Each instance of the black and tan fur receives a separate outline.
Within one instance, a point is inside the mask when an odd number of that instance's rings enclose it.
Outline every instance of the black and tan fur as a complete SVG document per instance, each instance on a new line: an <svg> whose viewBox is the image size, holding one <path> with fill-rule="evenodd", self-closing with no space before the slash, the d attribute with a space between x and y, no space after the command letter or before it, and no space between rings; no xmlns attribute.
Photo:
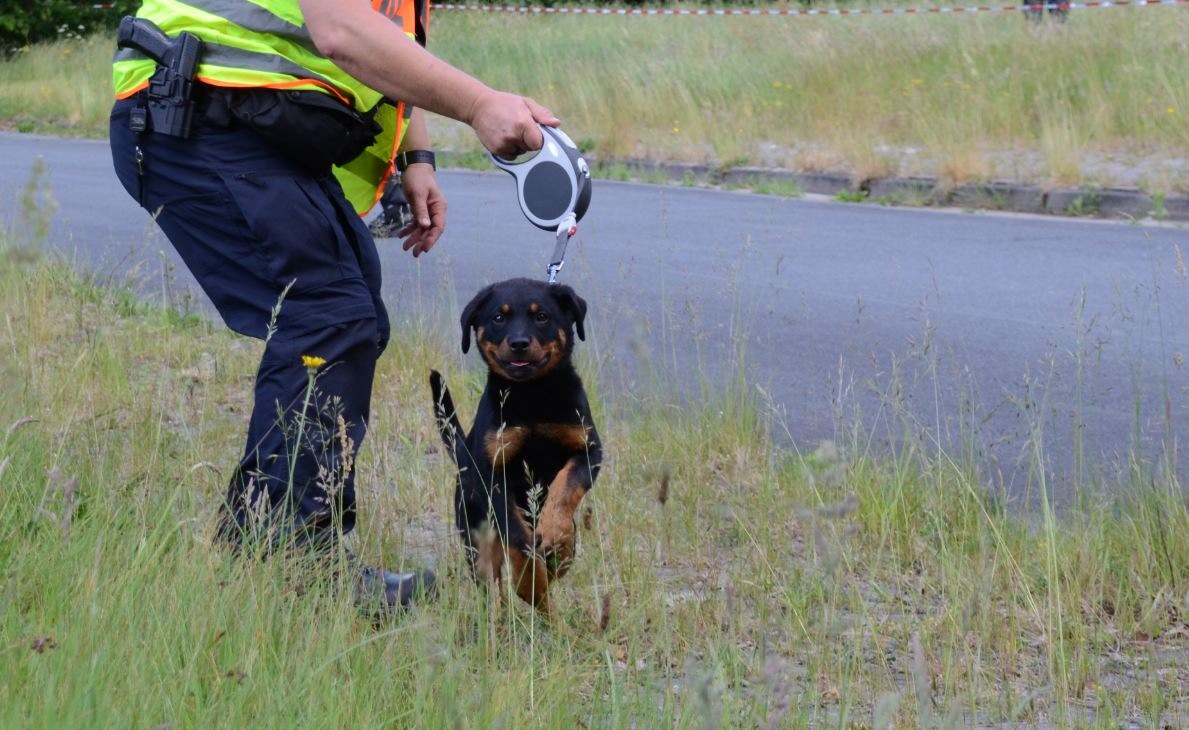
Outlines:
<svg viewBox="0 0 1189 730"><path fill-rule="evenodd" d="M549 613L548 584L566 573L574 556L575 512L599 473L602 450L583 385L571 361L575 333L583 340L586 302L569 287L526 279L512 279L487 286L465 307L461 319L463 353L469 350L473 331L476 345L488 368L487 380L470 432L464 436L451 396L439 373L430 372L437 426L457 465L456 523L476 577L500 581L505 569L518 596L544 612Z"/></svg>

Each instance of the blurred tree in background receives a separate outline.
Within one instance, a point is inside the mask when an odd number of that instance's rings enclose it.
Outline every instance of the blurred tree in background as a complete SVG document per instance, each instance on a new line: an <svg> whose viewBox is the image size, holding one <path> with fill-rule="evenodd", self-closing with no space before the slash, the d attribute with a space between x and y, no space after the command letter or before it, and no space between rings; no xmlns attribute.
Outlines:
<svg viewBox="0 0 1189 730"><path fill-rule="evenodd" d="M70 0L6 0L0 3L0 53L8 54L29 44L73 37L81 37L105 28L114 28L122 15L134 13L141 0L114 0L110 2L77 2Z"/></svg>

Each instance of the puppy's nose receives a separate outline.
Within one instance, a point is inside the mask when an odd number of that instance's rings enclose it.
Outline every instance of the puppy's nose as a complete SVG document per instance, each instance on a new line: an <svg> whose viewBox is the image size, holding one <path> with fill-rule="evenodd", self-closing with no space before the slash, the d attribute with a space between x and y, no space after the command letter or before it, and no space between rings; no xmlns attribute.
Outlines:
<svg viewBox="0 0 1189 730"><path fill-rule="evenodd" d="M508 339L508 344L510 349L515 352L523 352L527 350L531 343L531 338L525 335L511 335Z"/></svg>

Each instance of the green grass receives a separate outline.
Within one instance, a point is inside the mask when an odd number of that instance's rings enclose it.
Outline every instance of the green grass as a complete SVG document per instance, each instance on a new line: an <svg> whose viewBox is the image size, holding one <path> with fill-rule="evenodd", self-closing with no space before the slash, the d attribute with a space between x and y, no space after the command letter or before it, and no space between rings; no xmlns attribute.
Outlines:
<svg viewBox="0 0 1189 730"><path fill-rule="evenodd" d="M834 196L836 201L848 203L860 203L866 201L868 194L866 190L840 190Z"/></svg>
<svg viewBox="0 0 1189 730"><path fill-rule="evenodd" d="M0 118L21 132L64 133L91 136L106 136L108 115L112 105L111 58L114 52L114 38L100 35L81 40L70 39L29 47L0 62Z"/></svg>
<svg viewBox="0 0 1189 730"><path fill-rule="evenodd" d="M728 160L805 170L842 169L862 178L914 173L934 173L950 184L1019 174L1000 153L1025 152L1038 158L1040 182L1074 184L1082 179L1081 160L1088 154L1166 153L1171 157L1189 155L1189 65L1182 62L1182 40L1189 32L1189 13L1144 8L1133 11L1076 11L1068 24L1035 26L1010 13L902 18L653 18L530 17L443 12L436 15L433 47L446 58L499 87L522 90L558 110L569 130L590 142L595 155L613 158L643 158L720 164ZM912 169L895 151L916 148L922 169ZM1175 190L1189 181L1168 179L1151 181ZM464 132L457 144L473 144Z"/></svg>
<svg viewBox="0 0 1189 730"><path fill-rule="evenodd" d="M795 198L804 196L804 189L794 181L768 180L755 179L748 182L747 186L756 193L772 195L783 197Z"/></svg>
<svg viewBox="0 0 1189 730"><path fill-rule="evenodd" d="M0 727L710 727L1119 726L1177 727L1189 722L1186 616L1189 608L1189 506L1177 478L1135 469L1129 483L1098 485L1055 516L1044 499L1037 517L1014 513L946 453L911 440L895 453L869 452L864 433L802 451L776 446L783 422L741 375L705 385L685 409L674 406L659 372L652 387L610 393L584 360L607 457L599 483L584 504L576 566L554 592L557 620L549 626L515 601L493 602L467 578L450 524L452 477L432 423L426 375L430 365L444 369L464 414L473 408L481 378L456 354L455 334L415 317L401 321L379 370L371 434L358 463L362 516L355 549L367 560L397 567L429 563L444 577L440 601L377 628L353 610L346 587L291 558L259 563L232 557L211 543L213 516L241 442L259 346L193 316L153 306L35 252L48 197L34 182L20 220L5 225L0 250L0 611Z"/></svg>
<svg viewBox="0 0 1189 730"><path fill-rule="evenodd" d="M569 132L600 160L638 158L723 165L729 162L802 170L841 170L861 179L898 174L934 174L950 185L976 180L1026 177L1045 184L1076 184L1084 180L1086 156L1167 160L1189 157L1189 64L1184 63L1183 39L1189 35L1189 14L1177 6L1075 11L1067 23L1035 25L1012 13L906 17L760 18L608 18L441 12L435 14L431 46L438 54L495 86L530 94L560 113ZM0 66L0 118L23 129L103 135L108 104L110 40L92 39L35 47ZM443 120L432 122L438 143L463 153L477 146L471 134ZM1142 183L1153 191L1184 192L1189 186L1183 172L1164 169ZM1035 161L1021 167L1015 154Z"/></svg>

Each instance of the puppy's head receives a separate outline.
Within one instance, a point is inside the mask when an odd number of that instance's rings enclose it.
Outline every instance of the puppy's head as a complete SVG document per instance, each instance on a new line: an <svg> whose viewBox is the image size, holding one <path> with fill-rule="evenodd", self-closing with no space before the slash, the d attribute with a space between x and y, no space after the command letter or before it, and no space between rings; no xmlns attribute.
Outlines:
<svg viewBox="0 0 1189 730"><path fill-rule="evenodd" d="M568 286L521 278L495 283L484 288L467 304L461 316L462 348L464 353L469 350L472 330L482 357L493 372L509 380L523 382L544 376L570 357L573 347L573 334L575 329L580 340L585 338L584 325L587 303Z"/></svg>

